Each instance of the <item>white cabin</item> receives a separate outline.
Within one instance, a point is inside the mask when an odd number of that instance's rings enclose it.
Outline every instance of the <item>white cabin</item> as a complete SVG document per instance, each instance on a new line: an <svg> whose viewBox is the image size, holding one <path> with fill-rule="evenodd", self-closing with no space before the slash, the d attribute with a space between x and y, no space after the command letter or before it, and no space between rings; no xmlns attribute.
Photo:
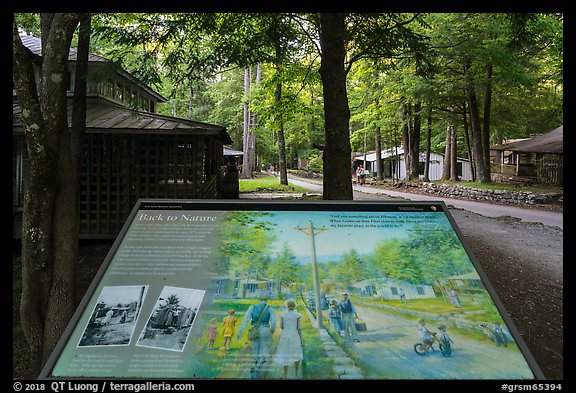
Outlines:
<svg viewBox="0 0 576 393"><path fill-rule="evenodd" d="M401 148L393 148L381 151L381 156L383 160L383 175L385 179L406 179L406 170L404 150ZM363 164L364 168L368 171L368 177L376 177L376 151L364 154L355 154L353 166L355 171L359 164ZM434 181L441 180L443 173L443 166L444 154L430 152L429 175L429 180ZM472 172L470 160L465 158L457 158L457 173L460 180L468 181L472 181ZM424 174L425 160L426 155L425 152L419 152L419 176L422 180Z"/></svg>

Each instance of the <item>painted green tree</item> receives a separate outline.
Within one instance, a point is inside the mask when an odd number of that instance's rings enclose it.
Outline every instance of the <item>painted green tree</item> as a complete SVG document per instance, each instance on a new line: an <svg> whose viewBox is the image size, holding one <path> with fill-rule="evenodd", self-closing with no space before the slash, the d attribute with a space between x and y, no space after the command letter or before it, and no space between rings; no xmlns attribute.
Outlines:
<svg viewBox="0 0 576 393"><path fill-rule="evenodd" d="M282 288L287 287L296 282L300 276L300 266L296 260L295 256L287 243L285 242L282 247L282 248L270 264L267 271L268 276L274 278L278 298L282 298Z"/></svg>
<svg viewBox="0 0 576 393"><path fill-rule="evenodd" d="M416 284L420 283L422 276L421 266L415 264L411 254L408 249L409 244L406 239L398 238L392 238L378 242L375 247L372 256L374 262L374 266L378 269L374 274L376 278L384 279L388 278L396 281L405 282L412 284Z"/></svg>
<svg viewBox="0 0 576 393"><path fill-rule="evenodd" d="M341 263L337 267L337 275L342 285L366 278L371 276L371 275L367 268L367 263L365 259L358 254L357 250L351 249L343 254Z"/></svg>
<svg viewBox="0 0 576 393"><path fill-rule="evenodd" d="M235 274L244 278L245 283L262 274L267 268L271 260L272 246L275 236L272 229L276 225L267 219L271 213L265 212L232 211L228 213L226 219L222 221L219 235L221 240L218 250L218 260L217 271L222 274ZM246 296L246 285L244 285L242 296Z"/></svg>

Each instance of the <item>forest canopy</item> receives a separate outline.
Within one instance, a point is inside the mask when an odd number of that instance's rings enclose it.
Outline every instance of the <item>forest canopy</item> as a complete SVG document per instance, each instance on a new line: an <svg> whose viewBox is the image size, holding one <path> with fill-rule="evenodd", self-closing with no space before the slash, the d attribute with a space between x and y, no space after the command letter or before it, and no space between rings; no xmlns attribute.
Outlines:
<svg viewBox="0 0 576 393"><path fill-rule="evenodd" d="M428 140L432 152L445 153L447 125L452 122L456 128L457 156L470 158L473 153L466 140L474 121L466 92L474 91L480 121L488 132L486 140L490 146L508 139L529 137L558 127L563 121L563 15L559 13L425 13L421 14L346 14L345 58L346 86L350 112L349 139L353 152L362 152L401 146L404 126L430 128L429 136L417 138L420 149L425 151ZM303 159L316 173L322 170L322 148L325 144L322 80L320 76L322 53L319 47L319 19L317 14L206 13L93 14L90 51L111 59L170 100L157 108L161 113L225 126L234 141L233 149L243 150L248 127L254 130L255 170L273 162L279 168L279 142L285 150L285 166L295 169ZM18 14L18 19L27 31L39 33L39 24L32 14Z"/></svg>

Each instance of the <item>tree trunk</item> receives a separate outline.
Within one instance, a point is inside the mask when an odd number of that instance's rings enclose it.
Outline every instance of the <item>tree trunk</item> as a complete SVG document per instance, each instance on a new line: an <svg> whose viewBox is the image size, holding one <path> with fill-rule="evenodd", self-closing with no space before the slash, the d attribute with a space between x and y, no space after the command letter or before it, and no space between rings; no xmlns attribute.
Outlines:
<svg viewBox="0 0 576 393"><path fill-rule="evenodd" d="M280 184L287 185L288 183L286 161L286 151L285 147L284 126L283 109L281 105L282 97L282 85L280 81L281 79L281 68L280 64L277 64L276 67L277 76L279 81L276 85L275 95L274 96L277 107L278 129L277 139L278 145L279 169Z"/></svg>
<svg viewBox="0 0 576 393"><path fill-rule="evenodd" d="M490 133L491 108L492 86L492 81L493 67L490 63L487 67L486 84L484 96L484 104L483 127L483 144L484 150L483 155L486 167L487 177L490 178Z"/></svg>
<svg viewBox="0 0 576 393"><path fill-rule="evenodd" d="M450 161L450 181L459 181L458 175L457 164L457 128L455 120L453 119L454 115L452 112L451 116L451 124L450 135L451 141L450 146L451 144Z"/></svg>
<svg viewBox="0 0 576 393"><path fill-rule="evenodd" d="M465 102L463 102L462 105L463 118L464 132L466 147L471 166L472 181L475 181L476 177L475 168L472 149L470 143L470 138L468 129L467 112L467 107Z"/></svg>
<svg viewBox="0 0 576 393"><path fill-rule="evenodd" d="M322 53L320 72L323 88L325 123L325 146L323 152L323 200L352 200L353 196L351 179L352 169L350 160L351 156L351 148L349 136L349 130L350 112L348 104L346 85L345 56L346 52L345 45L345 13L320 13L320 44Z"/></svg>
<svg viewBox="0 0 576 393"><path fill-rule="evenodd" d="M478 103L476 93L469 70L470 66L469 62L465 62L464 66L464 70L466 81L466 94L470 116L470 122L472 138L472 143L474 150L474 157L477 181L481 183L490 183L490 178L487 172L483 152L482 134Z"/></svg>
<svg viewBox="0 0 576 393"><path fill-rule="evenodd" d="M375 129L374 139L375 139L376 162L376 176L377 180L383 180L383 162L381 152L382 152L381 131L380 127L378 125Z"/></svg>
<svg viewBox="0 0 576 393"><path fill-rule="evenodd" d="M427 122L426 145L426 154L424 172L423 181L430 181L429 176L430 161L431 145L432 122L432 112L431 105L429 105L428 110Z"/></svg>
<svg viewBox="0 0 576 393"><path fill-rule="evenodd" d="M73 165L73 175L76 180L76 192L80 196L80 182L83 146L83 140L86 124L86 103L87 85L88 63L91 29L91 14L85 14L80 22L78 34L78 42L73 98L71 133L71 141L70 146Z"/></svg>
<svg viewBox="0 0 576 393"><path fill-rule="evenodd" d="M249 108L248 95L250 87L250 71L248 67L244 71L244 92L243 111L244 115L243 130L243 167L242 176L245 178L252 178L252 174L254 162L254 150L252 144L251 118Z"/></svg>
<svg viewBox="0 0 576 393"><path fill-rule="evenodd" d="M410 135L411 137L409 122L408 123L409 115L409 111L408 104L402 99L404 101L402 105L402 113L401 111L402 119L402 147L404 151L405 171L405 180L409 180L409 174L411 171L411 165L412 161L410 156L411 152L410 147Z"/></svg>
<svg viewBox="0 0 576 393"><path fill-rule="evenodd" d="M257 125L258 121L258 117L256 113L249 111L251 115L250 130L250 148L252 152L252 171L256 171L258 163L257 160L258 157L256 147L256 132L255 132ZM255 82L256 88L259 88L261 79L262 71L262 63L258 63L256 69L256 75Z"/></svg>
<svg viewBox="0 0 576 393"><path fill-rule="evenodd" d="M409 141L410 155L410 162L411 160L409 179L412 180L419 180L419 170L420 148L421 122L421 103L418 99L414 105L414 109L412 112L413 123L410 129L410 137Z"/></svg>
<svg viewBox="0 0 576 393"><path fill-rule="evenodd" d="M451 130L453 126L451 118L449 116L449 121L446 128L445 139L445 149L443 163L443 170L441 180L445 181L449 179L451 171L451 158L450 160L452 149L452 145Z"/></svg>
<svg viewBox="0 0 576 393"><path fill-rule="evenodd" d="M41 14L42 46L42 63L39 70L39 83L36 89L32 53L22 45L17 26L13 19L13 75L24 126L29 158L29 164L25 182L22 237L22 288L20 314L23 332L26 339L31 357L30 368L37 374L60 338L76 307L74 292L75 283L73 271L78 259L77 245L78 241L77 214L77 198L73 158L70 151L71 135L69 131L66 94L67 82L68 57L73 33L81 18L81 14Z"/></svg>

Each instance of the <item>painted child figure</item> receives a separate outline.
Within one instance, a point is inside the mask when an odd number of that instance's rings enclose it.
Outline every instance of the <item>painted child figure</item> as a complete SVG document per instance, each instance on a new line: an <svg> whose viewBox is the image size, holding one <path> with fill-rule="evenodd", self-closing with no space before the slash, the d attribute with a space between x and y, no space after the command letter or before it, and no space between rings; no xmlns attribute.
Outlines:
<svg viewBox="0 0 576 393"><path fill-rule="evenodd" d="M223 320L223 326L224 326L222 334L224 338L224 342L223 345L226 349L230 349L233 335L234 337L237 320L235 316L235 311L232 309L230 309L227 316Z"/></svg>
<svg viewBox="0 0 576 393"><path fill-rule="evenodd" d="M446 325L442 324L438 326L438 330L440 331L439 338L441 340L442 346L441 351L442 349L442 354L446 357L448 357L452 355L451 345L453 342L451 338L449 336L447 332L447 328Z"/></svg>
<svg viewBox="0 0 576 393"><path fill-rule="evenodd" d="M217 319L213 317L210 321L210 323L207 328L208 348L209 349L213 349L214 347L214 343L217 336L217 323L216 325Z"/></svg>
<svg viewBox="0 0 576 393"><path fill-rule="evenodd" d="M333 298L330 302L330 306L328 312L330 331L334 333L339 337L342 335L343 328L342 324L341 311L338 306L338 302Z"/></svg>
<svg viewBox="0 0 576 393"><path fill-rule="evenodd" d="M494 324L493 333L495 338L496 344L499 348L502 345L507 348L508 340L506 334L503 327L498 322L494 322Z"/></svg>
<svg viewBox="0 0 576 393"><path fill-rule="evenodd" d="M426 322L424 318L419 318L418 321L418 329L420 332L420 339L422 342L424 346L424 353L426 353L433 343L433 339L432 334L428 329L426 325Z"/></svg>

